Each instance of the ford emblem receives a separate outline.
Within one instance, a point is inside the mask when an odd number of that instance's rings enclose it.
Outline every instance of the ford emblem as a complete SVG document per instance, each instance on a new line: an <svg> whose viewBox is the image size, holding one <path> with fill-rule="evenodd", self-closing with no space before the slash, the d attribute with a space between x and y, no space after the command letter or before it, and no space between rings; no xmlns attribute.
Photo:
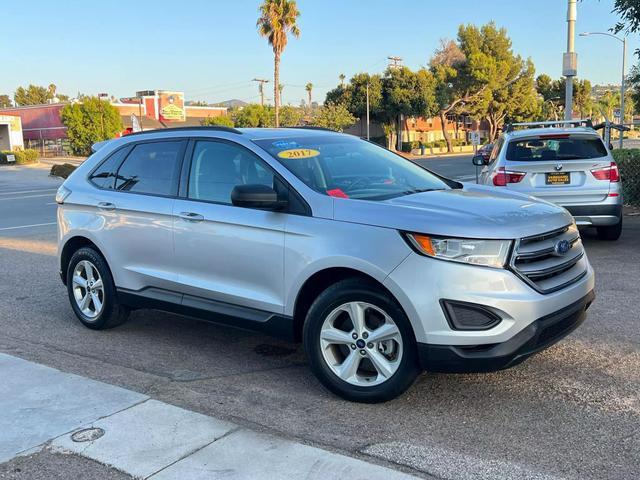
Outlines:
<svg viewBox="0 0 640 480"><path fill-rule="evenodd" d="M568 240L561 240L557 242L556 242L554 246L554 251L556 255L560 255L560 256L564 255L568 252L571 247L571 245Z"/></svg>

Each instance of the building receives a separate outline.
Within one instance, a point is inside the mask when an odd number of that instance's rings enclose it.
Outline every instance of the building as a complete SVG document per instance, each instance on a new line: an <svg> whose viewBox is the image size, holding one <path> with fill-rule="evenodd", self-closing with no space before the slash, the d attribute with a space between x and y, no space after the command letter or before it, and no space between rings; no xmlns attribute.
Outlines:
<svg viewBox="0 0 640 480"><path fill-rule="evenodd" d="M0 151L5 151L18 150L24 148L23 141L23 137L21 121L20 115L0 114Z"/></svg>
<svg viewBox="0 0 640 480"><path fill-rule="evenodd" d="M227 107L212 107L192 106L185 104L184 93L179 91L155 90L136 92L136 96L113 101L109 100L105 94L98 95L112 104L119 111L124 127L123 136L139 128L143 130L189 126L199 126L205 118L227 114ZM60 121L60 112L66 103L54 103L48 104L0 109L0 115L9 116L20 119L22 126L22 142L25 148L36 148L44 154L62 155L65 149L67 141L66 127ZM0 120L0 135L2 132L2 124Z"/></svg>

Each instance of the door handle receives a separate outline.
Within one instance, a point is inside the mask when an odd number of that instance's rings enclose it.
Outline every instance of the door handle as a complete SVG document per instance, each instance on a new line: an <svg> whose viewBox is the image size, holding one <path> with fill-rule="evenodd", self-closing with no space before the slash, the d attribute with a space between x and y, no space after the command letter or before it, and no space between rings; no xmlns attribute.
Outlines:
<svg viewBox="0 0 640 480"><path fill-rule="evenodd" d="M204 216L200 214L192 212L180 212L178 216L182 219L186 221L193 222L199 222L204 220Z"/></svg>
<svg viewBox="0 0 640 480"><path fill-rule="evenodd" d="M105 211L112 211L116 208L114 204L109 202L99 202L97 205L98 209Z"/></svg>

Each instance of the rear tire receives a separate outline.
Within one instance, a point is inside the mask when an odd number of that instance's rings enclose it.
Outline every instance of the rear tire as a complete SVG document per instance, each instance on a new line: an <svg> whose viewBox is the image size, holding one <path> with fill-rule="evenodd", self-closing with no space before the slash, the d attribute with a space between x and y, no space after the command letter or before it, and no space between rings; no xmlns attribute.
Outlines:
<svg viewBox="0 0 640 480"><path fill-rule="evenodd" d="M366 403L375 403L387 401L398 396L411 386L420 371L415 338L408 318L392 296L375 284L365 279L353 278L340 281L322 292L309 309L303 328L303 344L312 371L324 386L335 394L347 400Z"/></svg>
<svg viewBox="0 0 640 480"><path fill-rule="evenodd" d="M118 303L114 282L109 268L103 257L95 249L88 247L82 247L74 253L67 268L67 287L69 300L76 316L86 327L96 330L111 328L121 324L128 319L129 309Z"/></svg>
<svg viewBox="0 0 640 480"><path fill-rule="evenodd" d="M602 240L611 241L618 240L621 235L622 231L623 217L621 216L618 223L615 225L599 227L596 227L597 231L598 238Z"/></svg>

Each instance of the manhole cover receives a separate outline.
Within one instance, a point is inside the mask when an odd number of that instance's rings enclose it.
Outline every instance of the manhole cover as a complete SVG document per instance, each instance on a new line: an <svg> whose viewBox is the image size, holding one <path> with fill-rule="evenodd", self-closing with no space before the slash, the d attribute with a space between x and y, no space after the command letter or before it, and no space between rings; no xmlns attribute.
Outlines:
<svg viewBox="0 0 640 480"><path fill-rule="evenodd" d="M257 354L264 356L273 357L281 357L285 356L290 355L295 352L295 349L276 345L264 344L260 344L255 347L254 350Z"/></svg>
<svg viewBox="0 0 640 480"><path fill-rule="evenodd" d="M78 432L73 433L71 437L72 441L77 442L87 442L96 440L104 435L105 431L103 429L96 427L92 427L94 428L89 428L77 431Z"/></svg>

